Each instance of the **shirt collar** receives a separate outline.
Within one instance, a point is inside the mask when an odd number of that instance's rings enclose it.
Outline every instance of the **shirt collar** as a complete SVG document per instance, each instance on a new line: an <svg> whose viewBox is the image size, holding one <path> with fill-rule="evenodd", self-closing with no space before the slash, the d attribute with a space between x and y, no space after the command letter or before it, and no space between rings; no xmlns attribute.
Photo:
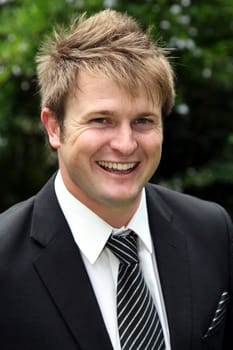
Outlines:
<svg viewBox="0 0 233 350"><path fill-rule="evenodd" d="M128 225L126 227L119 229L114 228L102 219L78 200L69 192L65 186L61 176L60 171L58 171L55 181L55 190L58 201L73 235L75 241L81 251L92 265L96 261L105 246L108 239L112 232L117 233L125 229L131 229L138 235L151 254L152 251L152 244L150 234L147 211L146 202L145 190L143 189L140 203L138 208Z"/></svg>

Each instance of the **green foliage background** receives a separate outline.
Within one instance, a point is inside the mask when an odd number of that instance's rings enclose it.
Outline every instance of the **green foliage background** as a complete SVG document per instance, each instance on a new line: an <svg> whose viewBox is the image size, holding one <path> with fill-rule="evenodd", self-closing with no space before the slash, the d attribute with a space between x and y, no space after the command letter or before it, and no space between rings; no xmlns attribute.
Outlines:
<svg viewBox="0 0 233 350"><path fill-rule="evenodd" d="M162 45L175 48L172 59L176 72L177 100L173 113L165 122L164 154L160 167L152 181L161 183L178 190L197 195L202 198L218 201L233 215L233 58L233 0L179 0L175 1L163 0L136 0L132 1L118 0L58 0L54 1L38 0L0 0L0 180L0 212L12 204L29 196L36 192L56 168L56 160L46 145L43 131L40 121L40 104L35 73L35 54L42 40L49 34L56 23L68 24L71 17L85 11L90 14L105 8L110 7L137 17L143 27L153 26L152 33L155 40L159 40Z"/></svg>

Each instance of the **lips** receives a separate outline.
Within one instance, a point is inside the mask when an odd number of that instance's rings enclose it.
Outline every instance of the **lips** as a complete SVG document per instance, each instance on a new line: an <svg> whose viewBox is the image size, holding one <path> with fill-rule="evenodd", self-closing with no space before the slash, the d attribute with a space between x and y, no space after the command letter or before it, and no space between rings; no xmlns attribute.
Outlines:
<svg viewBox="0 0 233 350"><path fill-rule="evenodd" d="M98 161L97 164L102 168L107 171L111 172L128 173L134 170L138 164L139 163L134 162L126 163L108 162L104 161Z"/></svg>

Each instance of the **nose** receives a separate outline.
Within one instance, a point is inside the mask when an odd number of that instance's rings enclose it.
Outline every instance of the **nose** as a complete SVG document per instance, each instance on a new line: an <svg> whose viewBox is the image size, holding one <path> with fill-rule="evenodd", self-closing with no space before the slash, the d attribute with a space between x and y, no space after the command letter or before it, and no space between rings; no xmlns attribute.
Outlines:
<svg viewBox="0 0 233 350"><path fill-rule="evenodd" d="M122 155L127 156L131 155L137 148L138 147L138 143L135 136L131 126L129 125L123 125L114 130L114 134L113 136L112 134L111 145L112 150L116 151L122 154Z"/></svg>

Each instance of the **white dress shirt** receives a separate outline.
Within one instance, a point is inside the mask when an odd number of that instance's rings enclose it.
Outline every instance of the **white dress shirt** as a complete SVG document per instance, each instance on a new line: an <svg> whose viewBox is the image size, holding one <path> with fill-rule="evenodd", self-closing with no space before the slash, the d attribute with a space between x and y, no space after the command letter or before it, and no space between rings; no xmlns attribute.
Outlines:
<svg viewBox="0 0 233 350"><path fill-rule="evenodd" d="M119 262L115 256L105 245L111 233L117 233L127 228L133 230L138 236L138 254L144 277L152 295L159 315L165 338L166 350L170 350L170 339L166 312L161 289L157 266L150 233L145 194L145 190L143 190L139 206L128 226L118 229L112 227L79 201L68 191L63 182L60 172L58 172L55 181L55 191L61 208L73 235L75 241L79 248L101 312L107 330L113 346L114 350L121 350L118 331L116 305L117 278Z"/></svg>

